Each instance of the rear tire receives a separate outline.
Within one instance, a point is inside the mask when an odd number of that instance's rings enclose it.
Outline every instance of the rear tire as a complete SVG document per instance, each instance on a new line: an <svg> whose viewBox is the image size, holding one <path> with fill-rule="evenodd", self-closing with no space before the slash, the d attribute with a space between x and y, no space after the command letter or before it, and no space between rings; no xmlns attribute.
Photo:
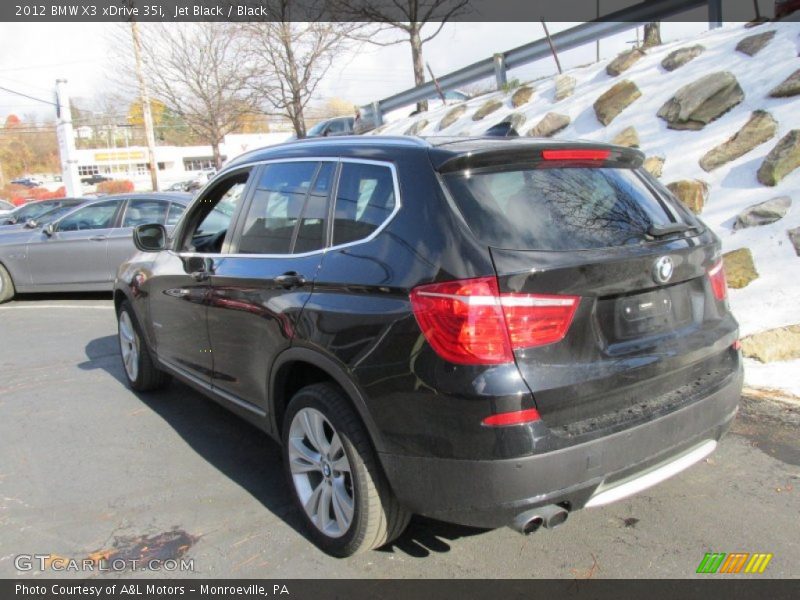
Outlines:
<svg viewBox="0 0 800 600"><path fill-rule="evenodd" d="M410 520L410 513L400 505L382 471L363 424L340 390L331 384L323 383L304 387L292 398L285 415L282 432L285 471L295 500L312 539L324 552L337 557L346 557L383 546L401 535Z"/></svg>
<svg viewBox="0 0 800 600"><path fill-rule="evenodd" d="M164 387L170 382L170 376L155 366L156 364L144 339L129 301L124 301L121 305L118 312L118 336L122 358L124 372L131 388L137 391L144 392L153 391Z"/></svg>
<svg viewBox="0 0 800 600"><path fill-rule="evenodd" d="M4 266L0 263L0 304L11 300L15 295L15 289L13 281L10 275Z"/></svg>

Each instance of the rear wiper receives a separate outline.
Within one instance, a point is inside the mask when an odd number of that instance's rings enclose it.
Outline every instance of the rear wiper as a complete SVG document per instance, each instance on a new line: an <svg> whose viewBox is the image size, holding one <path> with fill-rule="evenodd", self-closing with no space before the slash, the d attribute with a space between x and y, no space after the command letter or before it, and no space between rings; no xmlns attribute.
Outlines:
<svg viewBox="0 0 800 600"><path fill-rule="evenodd" d="M686 232L692 230L700 230L699 226L680 223L674 223L666 225L652 225L648 228L646 234L654 238L659 238L674 234Z"/></svg>

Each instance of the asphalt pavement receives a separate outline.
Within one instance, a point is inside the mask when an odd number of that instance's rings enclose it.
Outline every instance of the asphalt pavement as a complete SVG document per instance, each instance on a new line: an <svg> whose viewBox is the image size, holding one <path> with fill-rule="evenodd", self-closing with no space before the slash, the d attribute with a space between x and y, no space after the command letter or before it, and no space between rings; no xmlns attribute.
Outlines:
<svg viewBox="0 0 800 600"><path fill-rule="evenodd" d="M115 316L109 295L28 297L0 306L0 577L113 577L134 575L129 571L55 572L50 561L44 570L17 557L44 555L77 560L137 556L182 559L189 570L139 570L138 577L393 578L692 578L705 552L770 552L774 556L763 574L734 577L799 577L800 569L800 409L763 400L746 401L733 429L710 458L656 487L610 506L574 512L562 527L524 537L506 528L487 532L415 517L406 533L391 546L348 559L334 559L320 552L304 537L300 517L292 505L282 471L278 447L263 434L188 387L174 382L163 392L141 396L126 388L117 345Z"/></svg>

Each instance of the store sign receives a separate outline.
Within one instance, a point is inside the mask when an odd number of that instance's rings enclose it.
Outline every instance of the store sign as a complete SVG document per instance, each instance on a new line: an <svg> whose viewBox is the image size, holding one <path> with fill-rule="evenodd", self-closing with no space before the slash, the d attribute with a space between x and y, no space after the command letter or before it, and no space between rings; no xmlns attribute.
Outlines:
<svg viewBox="0 0 800 600"><path fill-rule="evenodd" d="M145 153L142 151L109 151L107 152L99 152L94 154L94 161L122 161L145 160Z"/></svg>

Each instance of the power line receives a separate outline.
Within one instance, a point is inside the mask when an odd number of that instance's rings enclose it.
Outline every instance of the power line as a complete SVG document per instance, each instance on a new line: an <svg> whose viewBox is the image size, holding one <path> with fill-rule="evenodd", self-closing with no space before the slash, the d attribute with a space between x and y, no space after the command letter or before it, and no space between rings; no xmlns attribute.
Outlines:
<svg viewBox="0 0 800 600"><path fill-rule="evenodd" d="M97 59L85 59L81 60L77 60L59 63L45 64L36 65L32 66L23 66L19 67L7 68L0 69L0 72L18 71L25 70L39 69L64 66L73 64L77 64L91 62L93 62Z"/></svg>
<svg viewBox="0 0 800 600"><path fill-rule="evenodd" d="M14 90L0 86L0 90L23 97L43 103L53 106L57 106L57 104L51 101L45 100Z"/></svg>

